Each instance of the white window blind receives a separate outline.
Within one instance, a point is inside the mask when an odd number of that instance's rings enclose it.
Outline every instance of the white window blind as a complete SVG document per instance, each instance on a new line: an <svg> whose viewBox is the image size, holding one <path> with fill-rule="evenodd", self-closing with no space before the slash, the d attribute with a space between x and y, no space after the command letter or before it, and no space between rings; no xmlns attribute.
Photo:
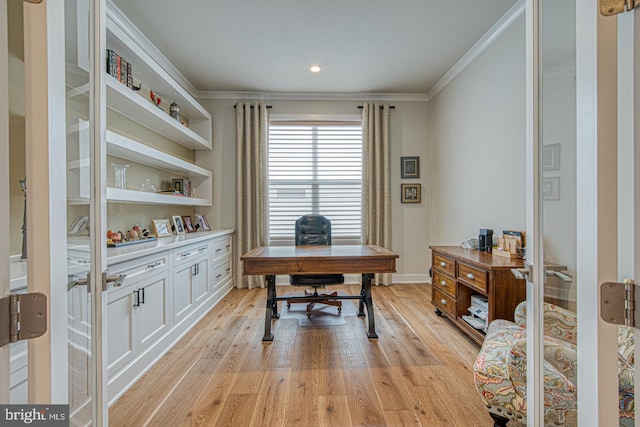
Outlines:
<svg viewBox="0 0 640 427"><path fill-rule="evenodd" d="M296 122L271 122L269 132L268 168L269 184L269 235L272 243L293 244L295 220L305 214L311 213L324 215L332 221L332 243L359 243L361 236L362 147L362 137L361 124L357 122L312 123Z"/></svg>

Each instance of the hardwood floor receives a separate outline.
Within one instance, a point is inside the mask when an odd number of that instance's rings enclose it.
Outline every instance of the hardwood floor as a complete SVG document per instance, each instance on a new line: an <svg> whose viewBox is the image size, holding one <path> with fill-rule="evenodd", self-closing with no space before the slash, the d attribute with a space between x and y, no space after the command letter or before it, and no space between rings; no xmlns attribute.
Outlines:
<svg viewBox="0 0 640 427"><path fill-rule="evenodd" d="M492 421L476 393L472 382L472 365L480 348L444 319L437 317L430 302L430 284L374 287L373 292L378 340L368 340L365 335L366 320L356 317L345 317L346 325L321 327L299 327L296 319L280 319L273 322L274 342L261 343L264 330L265 289L233 290L193 329L110 409L110 426L334 426L493 426ZM360 286L341 286L335 287L357 295Z"/></svg>

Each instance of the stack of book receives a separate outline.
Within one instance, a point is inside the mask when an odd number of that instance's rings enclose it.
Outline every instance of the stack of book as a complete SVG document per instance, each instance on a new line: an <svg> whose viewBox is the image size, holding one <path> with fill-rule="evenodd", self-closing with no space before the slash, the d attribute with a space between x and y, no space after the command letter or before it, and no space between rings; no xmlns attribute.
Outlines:
<svg viewBox="0 0 640 427"><path fill-rule="evenodd" d="M109 49L107 51L107 73L109 74L128 87L133 88L132 68L131 63L127 61L114 51Z"/></svg>

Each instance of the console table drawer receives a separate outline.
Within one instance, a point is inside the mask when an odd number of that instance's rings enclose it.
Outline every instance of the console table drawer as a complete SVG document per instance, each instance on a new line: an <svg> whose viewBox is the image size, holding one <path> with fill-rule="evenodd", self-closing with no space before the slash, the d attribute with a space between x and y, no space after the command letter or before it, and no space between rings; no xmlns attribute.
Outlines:
<svg viewBox="0 0 640 427"><path fill-rule="evenodd" d="M448 295L444 293L437 289L433 289L433 294L434 298L433 301L440 309L448 314L453 317L455 317L455 300Z"/></svg>
<svg viewBox="0 0 640 427"><path fill-rule="evenodd" d="M487 293L487 271L483 270L461 262L458 262L458 278Z"/></svg>
<svg viewBox="0 0 640 427"><path fill-rule="evenodd" d="M433 266L438 269L455 277L455 260L433 253Z"/></svg>
<svg viewBox="0 0 640 427"><path fill-rule="evenodd" d="M451 295L455 298L456 296L456 282L455 280L444 275L436 271L433 275L433 287L436 289Z"/></svg>

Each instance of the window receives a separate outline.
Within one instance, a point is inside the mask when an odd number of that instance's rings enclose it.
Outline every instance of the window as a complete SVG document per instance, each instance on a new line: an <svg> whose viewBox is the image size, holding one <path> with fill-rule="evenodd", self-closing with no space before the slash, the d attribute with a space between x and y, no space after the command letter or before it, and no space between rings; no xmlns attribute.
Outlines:
<svg viewBox="0 0 640 427"><path fill-rule="evenodd" d="M269 235L272 243L293 244L295 220L305 214L312 213L326 215L332 222L332 240L334 244L345 243L360 243L361 237L362 146L362 134L360 122L280 122L272 120L269 131L268 169L269 183L268 195L269 215Z"/></svg>

